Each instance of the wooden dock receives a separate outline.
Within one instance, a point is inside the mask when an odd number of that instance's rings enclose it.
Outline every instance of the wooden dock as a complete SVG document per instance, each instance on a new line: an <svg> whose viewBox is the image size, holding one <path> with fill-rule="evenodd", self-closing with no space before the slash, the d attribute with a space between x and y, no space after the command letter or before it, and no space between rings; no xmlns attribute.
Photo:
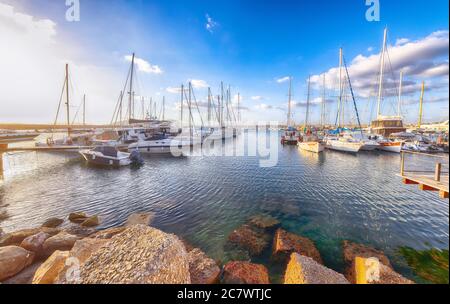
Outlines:
<svg viewBox="0 0 450 304"><path fill-rule="evenodd" d="M445 199L449 198L449 172L442 172L442 165L445 157L438 156L430 154L424 154L412 152L408 152L404 151L406 152L402 152L401 169L399 176L403 179L403 183L407 185L418 185L418 188L422 191L434 191L439 192L440 198ZM405 168L405 153L416 154L429 157L432 157L436 159L434 171L407 171Z"/></svg>

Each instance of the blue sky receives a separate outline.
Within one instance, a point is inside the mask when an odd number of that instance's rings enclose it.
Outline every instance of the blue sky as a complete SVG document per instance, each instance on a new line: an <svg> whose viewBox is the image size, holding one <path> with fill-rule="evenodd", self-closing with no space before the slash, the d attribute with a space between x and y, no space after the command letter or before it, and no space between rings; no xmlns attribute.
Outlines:
<svg viewBox="0 0 450 304"><path fill-rule="evenodd" d="M195 91L200 100L205 98L206 89L201 86L206 83L217 93L221 81L231 85L233 94L240 92L243 97L243 117L247 120L285 120L287 84L276 80L288 76L293 76L294 105L294 119L298 124L303 122L306 94L306 80L310 74L317 80L323 72L332 77L332 69L338 65L338 47L343 47L351 78L353 73L359 108L364 120L368 121L374 106L372 101L368 101L369 87L376 88L376 68L372 69L373 75L361 71L364 59L370 68L370 56L380 53L383 28L389 26L389 42L401 63L394 73L401 69L413 72L405 77L405 82L411 86L405 93L403 111L407 121L417 120L418 83L423 80L431 85L426 94L428 101L424 120L442 120L448 118L448 1L392 1L380 0L380 22L369 22L364 18L367 7L364 0L334 1L177 1L81 0L81 21L69 23L65 19L65 0L0 0L4 4L14 6L14 12L31 16L33 22L48 20L54 23L50 26L52 46L43 46L40 51L74 64L74 78L79 96L83 91L91 97L90 120L105 122L109 119L126 74L128 63L123 57L134 52L152 67L158 67L161 73L138 71L140 95L160 100L164 94L172 106L170 116L175 119L178 115L175 105L179 98L169 90L191 79L201 81ZM35 108L24 101L26 95L16 102L17 96L4 97L10 106L0 119L16 121L20 119L45 121L53 117L59 95L63 66L49 62L49 68L27 82L32 84L47 78L47 87L40 83L33 94ZM336 93L331 82L326 89L328 118L330 122L334 121ZM39 58L31 48L27 65L31 69L43 69L39 64L32 66ZM386 98L383 109L386 114L393 114L395 97ZM320 96L320 88L316 81L310 98L315 99ZM360 66L350 67L358 56L363 56ZM313 118L318 121L319 107L313 107ZM4 16L3 24L17 22ZM39 109L39 114L34 110L24 114L24 108ZM18 45L23 47L24 42L19 40ZM446 51L441 42L447 42ZM423 46L423 51L413 51Z"/></svg>

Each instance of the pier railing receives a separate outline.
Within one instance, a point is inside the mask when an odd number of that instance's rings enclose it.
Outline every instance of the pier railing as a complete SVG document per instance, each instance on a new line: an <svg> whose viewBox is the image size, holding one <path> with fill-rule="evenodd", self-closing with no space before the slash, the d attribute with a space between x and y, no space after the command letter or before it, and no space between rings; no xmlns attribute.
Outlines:
<svg viewBox="0 0 450 304"><path fill-rule="evenodd" d="M449 184L448 157L439 155L430 154L407 151L403 151L401 154L401 162L400 175L403 179L403 184L414 185L418 185L420 190L425 191L438 191L441 198L448 198L449 189ZM414 161L415 169L406 169L407 155L413 156L409 159ZM430 161L431 158L434 161Z"/></svg>

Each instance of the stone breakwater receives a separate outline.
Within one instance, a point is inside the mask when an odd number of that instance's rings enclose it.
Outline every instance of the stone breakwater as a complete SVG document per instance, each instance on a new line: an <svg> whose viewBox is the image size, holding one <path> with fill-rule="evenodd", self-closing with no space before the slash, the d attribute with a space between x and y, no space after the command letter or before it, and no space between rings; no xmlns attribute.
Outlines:
<svg viewBox="0 0 450 304"><path fill-rule="evenodd" d="M0 229L0 283L5 284L220 284L271 284L269 272L265 265L253 263L253 260L267 250L271 250L271 261L281 265L285 268L282 284L339 284L360 283L385 284L408 284L413 283L395 272L388 258L380 251L370 247L346 241L342 243L343 256L346 266L345 274L341 274L325 266L320 254L313 241L303 236L297 235L284 230L276 219L263 215L252 217L243 226L239 227L228 236L226 248L230 252L234 252L232 260L223 265L207 256L200 248L194 248L175 235L166 233L150 226L154 214L131 214L124 226L100 230L93 228L100 224L100 218L79 212L70 214L67 221L54 218L46 220L41 227L17 231L4 234ZM66 221L71 226L60 228ZM374 257L378 262L373 269Z"/></svg>

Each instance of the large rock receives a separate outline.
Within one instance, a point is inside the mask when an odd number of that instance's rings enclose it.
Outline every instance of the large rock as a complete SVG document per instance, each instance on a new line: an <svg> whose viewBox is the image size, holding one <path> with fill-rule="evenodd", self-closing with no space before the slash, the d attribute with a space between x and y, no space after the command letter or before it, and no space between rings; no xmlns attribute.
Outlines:
<svg viewBox="0 0 450 304"><path fill-rule="evenodd" d="M64 221L63 219L55 218L51 218L47 220L42 224L42 227L52 228L56 228L60 226Z"/></svg>
<svg viewBox="0 0 450 304"><path fill-rule="evenodd" d="M352 264L352 271L347 273L349 281L356 284L415 284L412 281L405 278L396 272L390 267L389 267L384 264L379 260L371 258L356 257Z"/></svg>
<svg viewBox="0 0 450 304"><path fill-rule="evenodd" d="M0 226L0 240L4 234L3 230Z"/></svg>
<svg viewBox="0 0 450 304"><path fill-rule="evenodd" d="M36 271L41 266L43 262L37 262L29 266L16 275L10 278L3 282L1 283L4 284L16 285L19 284L32 284L32 281Z"/></svg>
<svg viewBox="0 0 450 304"><path fill-rule="evenodd" d="M43 245L46 240L51 237L50 234L44 232L40 232L36 234L28 237L23 240L20 246L21 247L36 254L36 257L40 257L44 256Z"/></svg>
<svg viewBox="0 0 450 304"><path fill-rule="evenodd" d="M267 234L257 229L256 229L249 225L244 225L239 228L231 233L228 238L229 242L247 250L251 255L256 256L260 255L264 250L264 249L268 247L270 243L270 235Z"/></svg>
<svg viewBox="0 0 450 304"><path fill-rule="evenodd" d="M80 224L82 225L80 226L85 227L95 227L99 225L100 223L99 217L97 216L93 216L88 218Z"/></svg>
<svg viewBox="0 0 450 304"><path fill-rule="evenodd" d="M118 227L116 228L111 228L99 231L89 236L90 238L99 239L110 239L114 236L123 232L128 228L124 227Z"/></svg>
<svg viewBox="0 0 450 304"><path fill-rule="evenodd" d="M1 282L19 273L33 262L34 257L34 253L17 246L8 246L0 248L0 282Z"/></svg>
<svg viewBox="0 0 450 304"><path fill-rule="evenodd" d="M76 212L74 213L70 213L68 218L70 222L78 224L80 224L85 221L88 217L84 212Z"/></svg>
<svg viewBox="0 0 450 304"><path fill-rule="evenodd" d="M66 260L69 256L69 251L60 251L58 250L53 253L37 270L32 280L32 284L53 284L59 276L65 265Z"/></svg>
<svg viewBox="0 0 450 304"><path fill-rule="evenodd" d="M284 277L284 284L349 284L348 280L342 275L318 263L311 258L303 256L297 253L292 253L289 263L288 263Z"/></svg>
<svg viewBox="0 0 450 304"><path fill-rule="evenodd" d="M320 253L313 242L309 239L286 231L282 229L278 229L275 234L273 248L273 258L276 260L281 260L288 261L291 254L295 252L307 257L314 259L318 263L323 265L323 262Z"/></svg>
<svg viewBox="0 0 450 304"><path fill-rule="evenodd" d="M81 266L80 273L80 283L88 284L190 284L189 263L187 253L181 241L174 235L168 234L156 229L142 225L133 225L123 232L113 237L108 244L102 247L96 252Z"/></svg>
<svg viewBox="0 0 450 304"><path fill-rule="evenodd" d="M79 271L79 267L87 261L91 257L93 253L97 252L100 248L107 244L109 240L103 239L86 238L81 240L76 241L72 249L69 253L68 261L61 272L59 277L56 282L59 283L79 283L79 276L74 276L70 269L75 266L77 271Z"/></svg>
<svg viewBox="0 0 450 304"><path fill-rule="evenodd" d="M54 228L40 227L42 228L26 229L17 231L9 233L6 234L1 237L0 242L0 247L7 246L19 246L24 239L28 237L36 234L40 232L44 232L51 235L52 236L57 234L61 231L58 229Z"/></svg>
<svg viewBox="0 0 450 304"><path fill-rule="evenodd" d="M226 264L223 270L223 277L222 281L226 284L269 284L269 277L267 269L265 266L259 264L255 264L248 262L238 261L234 261Z"/></svg>
<svg viewBox="0 0 450 304"><path fill-rule="evenodd" d="M188 252L189 267L190 275L192 284L214 284L219 281L220 269L217 265L215 261L208 257L204 252L197 248L192 250Z"/></svg>
<svg viewBox="0 0 450 304"><path fill-rule="evenodd" d="M48 256L52 255L55 251L59 250L60 251L70 251L74 245L76 241L80 239L80 237L64 232L62 232L50 238L49 238L44 242L43 247L43 251L46 256Z"/></svg>
<svg viewBox="0 0 450 304"><path fill-rule="evenodd" d="M381 263L390 268L392 268L391 264L389 260L385 254L381 251L374 248L373 247L355 243L345 240L343 243L343 257L345 265L345 269L344 273L346 277L350 282L354 283L356 282L355 267L355 259L358 257L367 259L370 258L376 258Z"/></svg>
<svg viewBox="0 0 450 304"><path fill-rule="evenodd" d="M282 224L278 220L269 215L258 215L251 217L249 220L249 224L261 229L268 231L273 231L277 229Z"/></svg>
<svg viewBox="0 0 450 304"><path fill-rule="evenodd" d="M92 228L77 226L79 225L73 225L64 229L63 231L70 234L75 235L81 238L89 237L95 233L97 232L97 230Z"/></svg>
<svg viewBox="0 0 450 304"><path fill-rule="evenodd" d="M153 220L155 216L156 215L152 212L147 212L149 213L139 213L131 214L128 218L125 224L126 228L127 227L135 225L142 225L149 226L150 224Z"/></svg>

